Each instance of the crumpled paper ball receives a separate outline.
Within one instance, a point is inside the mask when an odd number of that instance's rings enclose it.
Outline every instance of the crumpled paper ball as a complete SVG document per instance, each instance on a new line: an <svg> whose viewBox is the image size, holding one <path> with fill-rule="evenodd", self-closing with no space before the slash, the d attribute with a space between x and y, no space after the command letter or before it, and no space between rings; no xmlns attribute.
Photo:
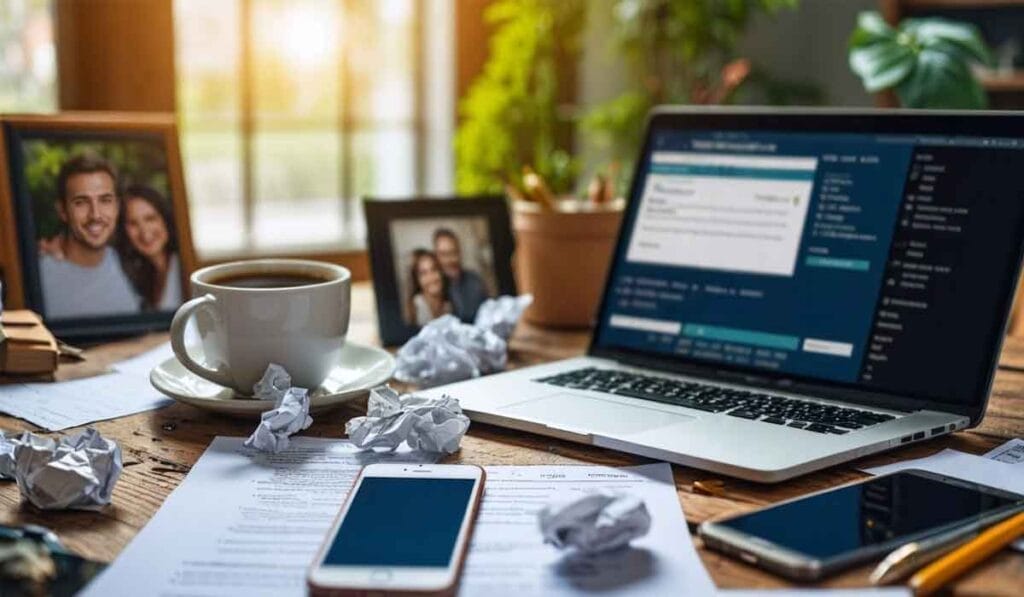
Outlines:
<svg viewBox="0 0 1024 597"><path fill-rule="evenodd" d="M291 377L283 367L272 362L267 368L262 378L253 387L253 399L273 401L276 404L280 403L288 389L292 387L291 381Z"/></svg>
<svg viewBox="0 0 1024 597"><path fill-rule="evenodd" d="M97 510L110 503L113 489L123 469L120 447L115 442L104 437L92 427L72 436L64 436L56 440L26 432L17 438L0 437L0 474L14 478L23 497L39 508L47 510L68 509Z"/></svg>
<svg viewBox="0 0 1024 597"><path fill-rule="evenodd" d="M560 549L571 548L585 554L594 554L619 549L635 539L646 535L650 528L651 518L644 502L634 496L608 493L592 493L571 501L548 505L538 513L540 529L545 541Z"/></svg>
<svg viewBox="0 0 1024 597"><path fill-rule="evenodd" d="M427 388L472 378L486 373L503 370L507 360L507 345L505 341L493 333L462 322L452 315L445 315L428 323L396 353L395 379Z"/></svg>
<svg viewBox="0 0 1024 597"><path fill-rule="evenodd" d="M346 433L358 448L384 448L395 451L404 440L414 450L436 453L453 453L459 449L462 438L468 429L470 422L468 417L464 415L457 399L446 396L439 398L428 398L407 394L402 396L386 385L371 389L368 401L367 416L350 419L346 425Z"/></svg>
<svg viewBox="0 0 1024 597"><path fill-rule="evenodd" d="M313 420L309 414L310 400L307 388L291 387L291 379L282 366L270 364L261 380L254 385L254 397L266 400L274 399L276 405L274 409L264 412L258 426L244 443L246 447L266 452L278 453L286 449L290 442L289 437L294 434L309 427Z"/></svg>
<svg viewBox="0 0 1024 597"><path fill-rule="evenodd" d="M487 300L479 307L474 325L463 323L454 315L446 315L429 322L397 352L395 378L402 382L415 384L421 387L431 387L464 380L503 370L507 363L507 340L523 311L532 301L532 294L516 297L506 296Z"/></svg>
<svg viewBox="0 0 1024 597"><path fill-rule="evenodd" d="M525 310L533 301L533 295L527 294L516 296L503 296L493 299L489 299L480 305L475 316L474 326L483 329L490 331L504 340L508 340L511 336L516 324Z"/></svg>

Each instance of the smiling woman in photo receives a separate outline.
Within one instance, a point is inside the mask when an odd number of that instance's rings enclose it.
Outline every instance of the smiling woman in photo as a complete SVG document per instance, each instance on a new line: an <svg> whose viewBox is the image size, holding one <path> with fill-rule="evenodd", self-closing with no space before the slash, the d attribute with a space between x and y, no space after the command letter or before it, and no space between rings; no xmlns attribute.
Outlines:
<svg viewBox="0 0 1024 597"><path fill-rule="evenodd" d="M181 303L181 279L173 214L170 204L159 192L149 186L138 185L127 188L123 194L125 204L120 217L121 239L118 245L125 271L135 290L142 298L142 308L147 311L174 309Z"/></svg>
<svg viewBox="0 0 1024 597"><path fill-rule="evenodd" d="M410 270L411 294L408 308L418 326L422 326L442 315L453 312L448 292L448 282L442 271L441 266L435 254L424 249L416 249L413 253L412 264Z"/></svg>

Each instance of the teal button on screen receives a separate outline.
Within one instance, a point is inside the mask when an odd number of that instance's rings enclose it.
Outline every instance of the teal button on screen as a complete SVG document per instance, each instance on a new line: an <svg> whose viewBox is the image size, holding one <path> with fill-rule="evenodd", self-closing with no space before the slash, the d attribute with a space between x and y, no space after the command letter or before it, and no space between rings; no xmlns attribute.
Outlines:
<svg viewBox="0 0 1024 597"><path fill-rule="evenodd" d="M762 347L790 350L796 350L799 345L799 337L747 330L699 324L685 324L683 328L683 335L689 337L746 344Z"/></svg>
<svg viewBox="0 0 1024 597"><path fill-rule="evenodd" d="M806 257L805 264L812 267L820 267L849 270L858 271L868 271L870 266L870 262L866 260L828 257L814 255Z"/></svg>

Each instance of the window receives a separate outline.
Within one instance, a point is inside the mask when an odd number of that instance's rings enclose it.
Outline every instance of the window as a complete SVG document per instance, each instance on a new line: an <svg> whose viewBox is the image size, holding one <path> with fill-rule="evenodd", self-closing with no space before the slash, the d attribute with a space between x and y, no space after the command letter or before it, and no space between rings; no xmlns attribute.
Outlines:
<svg viewBox="0 0 1024 597"><path fill-rule="evenodd" d="M449 192L452 185L450 139L454 120L453 13L452 0L249 0L175 0L179 115L195 242L204 257L243 252L338 251L361 247L365 233L359 197Z"/></svg>
<svg viewBox="0 0 1024 597"><path fill-rule="evenodd" d="M0 5L0 112L49 112L56 109L57 101L56 74L56 55L54 42L52 8L50 0L4 0Z"/></svg>

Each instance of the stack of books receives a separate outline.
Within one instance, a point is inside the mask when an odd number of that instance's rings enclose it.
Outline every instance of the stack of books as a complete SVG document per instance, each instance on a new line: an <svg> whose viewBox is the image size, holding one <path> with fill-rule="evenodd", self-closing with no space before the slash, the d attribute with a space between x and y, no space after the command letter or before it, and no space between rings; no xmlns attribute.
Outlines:
<svg viewBox="0 0 1024 597"><path fill-rule="evenodd" d="M44 325L40 316L30 310L12 310L0 312L0 373L12 375L33 375L53 373L58 368L59 354L58 346L54 337Z"/></svg>

